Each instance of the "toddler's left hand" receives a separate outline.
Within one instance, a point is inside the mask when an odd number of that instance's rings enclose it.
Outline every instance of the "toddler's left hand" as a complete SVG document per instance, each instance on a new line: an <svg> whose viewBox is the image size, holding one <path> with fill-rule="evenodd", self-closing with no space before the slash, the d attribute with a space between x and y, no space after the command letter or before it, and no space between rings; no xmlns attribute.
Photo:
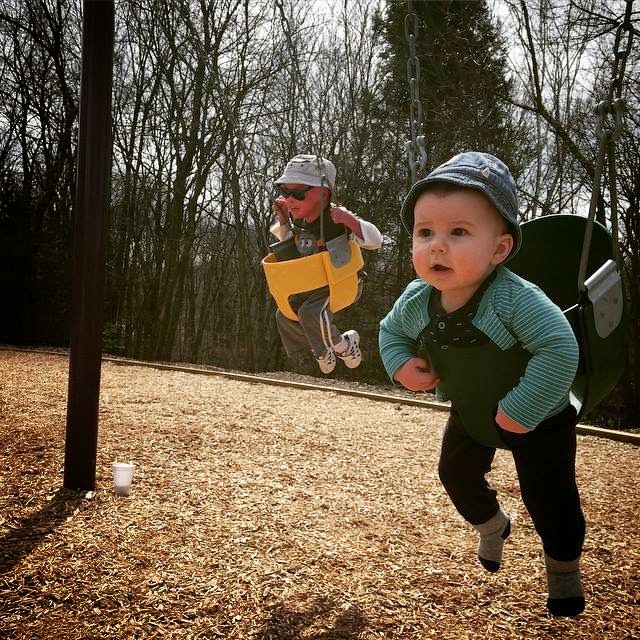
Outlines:
<svg viewBox="0 0 640 640"><path fill-rule="evenodd" d="M342 206L332 206L329 212L334 223L344 225L359 237L362 238L362 231L360 223L353 213Z"/></svg>
<svg viewBox="0 0 640 640"><path fill-rule="evenodd" d="M332 206L330 210L330 214L333 221L337 224L345 224L347 227L354 219L353 214L343 206L339 205L340 206Z"/></svg>

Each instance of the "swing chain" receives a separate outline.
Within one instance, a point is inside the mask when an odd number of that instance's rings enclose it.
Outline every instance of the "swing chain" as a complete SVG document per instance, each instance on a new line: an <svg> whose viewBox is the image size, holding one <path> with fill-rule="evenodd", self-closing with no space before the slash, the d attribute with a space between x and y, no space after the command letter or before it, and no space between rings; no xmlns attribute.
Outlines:
<svg viewBox="0 0 640 640"><path fill-rule="evenodd" d="M609 92L609 102L613 102L614 98L621 98L624 82L625 67L631 50L634 30L631 19L632 7L633 2L628 2L626 8L625 15L622 21L617 27L614 48L614 57L612 73L612 79ZM625 30L627 33L627 39L626 48L621 48L621 43Z"/></svg>
<svg viewBox="0 0 640 640"><path fill-rule="evenodd" d="M407 152L412 184L416 182L418 173L423 174L426 167L427 161L426 143L422 128L423 111L420 96L420 62L416 52L416 43L418 32L418 17L414 10L412 0L408 0L408 11L404 21L404 31L409 50L406 67L408 84L410 89L410 126L411 140L406 143Z"/></svg>
<svg viewBox="0 0 640 640"><path fill-rule="evenodd" d="M611 79L608 92L607 99L599 103L597 109L599 118L597 128L598 139L602 147L618 141L623 129L623 116L626 104L622 94L624 86L624 77L627 60L631 51L634 32L631 19L632 2L628 2L624 18L617 27L614 45L614 56ZM623 35L626 30L627 34L626 48L621 46ZM613 117L613 126L606 127L606 123L609 116Z"/></svg>
<svg viewBox="0 0 640 640"><path fill-rule="evenodd" d="M325 166L323 157L319 155L316 158L316 165L321 177L320 213L320 240L324 246L325 242L325 234L324 225L325 209L327 205L324 196L324 188L326 180L326 176L324 168Z"/></svg>
<svg viewBox="0 0 640 640"><path fill-rule="evenodd" d="M611 211L610 215L614 257L619 269L621 268L618 234L617 205L617 178L615 164L615 144L623 130L623 118L626 104L622 94L626 62L632 46L633 34L631 19L631 11L632 3L628 3L624 18L617 27L614 48L614 57L611 80L606 100L601 101L597 106L598 121L596 131L599 144L594 172L593 186L587 224L584 237L578 276L578 287L583 293L586 289L585 280L594 219L601 192L601 182L606 158L608 162L610 201ZM620 46L624 30L627 32L627 43L624 49Z"/></svg>
<svg viewBox="0 0 640 640"><path fill-rule="evenodd" d="M597 107L597 111L599 118L597 128L598 139L601 145L607 145L616 141L620 137L623 127L623 116L625 108L625 101L622 96L626 63L631 50L633 35L633 30L631 22L631 3L628 3L624 18L617 27L614 46L614 58L612 68L612 74L608 92L607 99L600 102ZM627 40L625 49L620 46L625 30L627 34ZM606 127L608 116L612 116L613 126Z"/></svg>

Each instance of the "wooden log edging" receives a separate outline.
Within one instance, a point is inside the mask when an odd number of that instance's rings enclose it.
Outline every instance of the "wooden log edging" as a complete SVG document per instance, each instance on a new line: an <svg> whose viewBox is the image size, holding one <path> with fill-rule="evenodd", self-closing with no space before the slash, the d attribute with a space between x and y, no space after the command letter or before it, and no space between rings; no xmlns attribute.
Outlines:
<svg viewBox="0 0 640 640"><path fill-rule="evenodd" d="M161 369L195 373L209 375L217 375L252 383L260 383L301 389L327 391L339 394L365 398L374 401L391 402L404 405L423 407L441 411L449 411L449 404L436 401L409 398L354 389L280 379L276 378L211 369L205 369L195 366L175 365L105 357L104 360L117 364L127 364L131 366L146 366ZM624 442L640 446L640 434L579 424L576 428L577 434L603 438L616 441Z"/></svg>
<svg viewBox="0 0 640 640"><path fill-rule="evenodd" d="M161 370L177 371L202 375L216 375L252 383L259 383L308 390L326 391L338 394L364 398L372 401L391 402L402 405L423 407L440 411L449 411L449 404L436 401L390 395L342 387L296 381L216 369L201 368L196 365L178 365L156 362L149 362L109 356L103 356L101 361L121 365L153 368ZM640 446L640 433L636 433L578 424L575 431L580 435L592 436ZM35 353L68 357L68 353L49 350L24 348L0 345L0 350Z"/></svg>

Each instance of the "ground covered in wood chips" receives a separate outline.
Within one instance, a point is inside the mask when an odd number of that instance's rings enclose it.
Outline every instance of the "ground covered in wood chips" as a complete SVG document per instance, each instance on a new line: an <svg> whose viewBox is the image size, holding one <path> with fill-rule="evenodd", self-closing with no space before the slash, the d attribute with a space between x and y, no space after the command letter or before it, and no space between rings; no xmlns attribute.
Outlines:
<svg viewBox="0 0 640 640"><path fill-rule="evenodd" d="M580 435L577 468L588 529L583 564L587 611L575 619L551 619L545 612L546 585L540 545L519 497L514 467L507 453L499 451L491 477L500 492L504 509L516 517L500 573L489 574L476 562L476 536L452 508L438 481L436 466L445 413L417 407L195 374L105 363L102 372L96 491L94 495L62 489L68 364L66 357L0 350L0 638L23 639L225 638L261 640L414 639L640 638L640 493L638 489L639 447ZM134 462L137 468L129 498L113 495L110 464L115 460Z"/></svg>

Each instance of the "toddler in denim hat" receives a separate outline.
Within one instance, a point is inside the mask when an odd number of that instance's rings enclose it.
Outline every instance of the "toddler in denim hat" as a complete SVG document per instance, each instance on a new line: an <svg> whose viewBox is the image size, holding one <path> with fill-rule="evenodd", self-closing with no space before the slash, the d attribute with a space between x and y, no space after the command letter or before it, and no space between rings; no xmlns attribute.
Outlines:
<svg viewBox="0 0 640 640"><path fill-rule="evenodd" d="M320 237L321 221L325 243L346 233L362 248L373 250L381 247L382 237L375 225L358 217L343 207L329 202L335 185L336 168L329 160L308 154L299 154L290 160L281 176L275 182L279 195L272 205L278 221L271 227L271 233L279 240L294 238L297 252L301 257L324 250ZM335 326L334 315L329 306L329 286L290 296L289 302L298 317L297 321L288 318L278 308L276 315L278 329L288 356L310 348L323 374L331 373L336 365L336 356L341 359L348 368L356 368L361 362L362 356L359 344L360 340L358 332L352 329L343 333ZM362 282L360 278L358 292L360 296Z"/></svg>
<svg viewBox="0 0 640 640"><path fill-rule="evenodd" d="M444 431L438 470L441 481L459 514L479 532L478 561L491 573L500 568L504 543L511 531L511 521L498 504L497 492L486 480L497 448L510 449L516 466L522 498L542 542L547 576L547 607L552 615L573 616L585 609L579 566L586 528L575 476L576 436L576 411L569 401L569 391L578 366L578 347L570 325L559 308L536 286L513 273L504 265L521 246L516 186L508 168L497 157L481 152L466 152L451 158L413 186L400 209L403 225L412 236L414 268L419 278L411 282L380 325L379 343L383 364L392 380L415 392L436 388L437 398L451 401L450 414Z"/></svg>

